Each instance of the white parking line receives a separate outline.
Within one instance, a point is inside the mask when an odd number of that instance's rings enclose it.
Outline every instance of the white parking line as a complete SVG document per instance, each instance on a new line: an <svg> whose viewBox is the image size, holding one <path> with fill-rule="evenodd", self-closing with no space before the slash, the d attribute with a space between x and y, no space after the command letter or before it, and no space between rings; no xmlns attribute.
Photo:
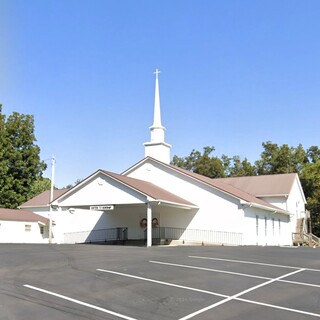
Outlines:
<svg viewBox="0 0 320 320"><path fill-rule="evenodd" d="M269 307L276 309L285 310L283 311L288 311L301 314L312 316L320 318L320 314L313 313L304 311L301 310L284 307L279 306L265 303L254 301L246 299L240 298L235 298L235 300L241 301L252 304L264 306Z"/></svg>
<svg viewBox="0 0 320 320"><path fill-rule="evenodd" d="M189 258L202 259L207 260L211 260L222 261L239 263L246 264L251 264L255 265L268 266L281 268L294 269L300 269L303 267L293 266L279 265L275 264L261 263L250 261L235 260L218 258L207 257L199 256L188 256ZM304 270L319 272L320 272L320 270L318 269L304 268Z"/></svg>
<svg viewBox="0 0 320 320"><path fill-rule="evenodd" d="M178 320L185 320L190 319L197 315L214 308L227 302L233 300L235 300L257 305L278 309L295 313L307 315L316 317L320 318L320 314L313 313L300 310L296 309L289 308L276 305L259 302L242 298L240 296L270 284L277 281L282 281L286 282L286 280L282 280L285 278L300 272L305 271L305 269L300 269L276 278L268 278L269 281L263 283L253 287L247 289L239 293L232 296L229 296L213 292L175 284L152 279L113 271L109 270L101 269L97 269L97 271L104 272L136 279L155 283L189 290L218 296L226 298L218 302L209 306L199 310L184 317Z"/></svg>
<svg viewBox="0 0 320 320"><path fill-rule="evenodd" d="M221 305L224 304L229 301L234 300L245 294L270 284L276 281L278 281L284 278L292 275L305 270L306 269L300 269L292 272L279 277L275 278L263 283L247 289L235 295L228 297L227 298L222 300L207 307L201 309L184 317L179 319L180 320L185 320L190 319L197 315ZM295 312L303 314L307 314L311 314L304 311L286 308L287 311ZM315 316L320 317L320 315L314 314ZM274 306L265 304L265 306ZM283 307L279 307L277 308L281 308Z"/></svg>
<svg viewBox="0 0 320 320"><path fill-rule="evenodd" d="M279 280L279 282L289 283L298 285L307 286L313 287L320 288L320 285L313 284L300 282L287 280Z"/></svg>
<svg viewBox="0 0 320 320"><path fill-rule="evenodd" d="M151 282L168 286L179 288L187 290L195 291L197 292L204 293L221 297L222 297L224 298L229 296L225 295L209 291L180 285L175 284L161 281L156 280L133 275L129 274L122 273L109 270L101 269L95 269L98 271L102 272L109 273L126 277L128 277L140 280Z"/></svg>
<svg viewBox="0 0 320 320"><path fill-rule="evenodd" d="M56 293L43 289L29 285L25 284L24 287L51 295L68 301L93 309L106 313L110 314L123 319L130 320L137 320L137 319L120 314L113 311L109 310L90 304L72 298Z"/></svg>
<svg viewBox="0 0 320 320"><path fill-rule="evenodd" d="M200 270L213 272L222 273L240 276L254 278L266 280L269 280L273 278L267 277L258 276L247 274L234 272L217 269L206 268L202 267L193 266L180 264L171 263L156 261L149 261L150 263L166 265L170 266L174 266L178 267L194 269Z"/></svg>
<svg viewBox="0 0 320 320"><path fill-rule="evenodd" d="M255 278L267 280L270 280L274 278L258 276L234 272L226 271L218 269L214 269L194 266L186 265L171 263L156 261L148 261L151 263L160 264L165 265L178 267L187 268L205 271L215 272L220 273L224 273L228 274L241 276ZM300 282L287 280L276 280L280 282L288 283L305 286L320 288L320 285L307 283ZM303 270L307 270L309 269L305 269Z"/></svg>

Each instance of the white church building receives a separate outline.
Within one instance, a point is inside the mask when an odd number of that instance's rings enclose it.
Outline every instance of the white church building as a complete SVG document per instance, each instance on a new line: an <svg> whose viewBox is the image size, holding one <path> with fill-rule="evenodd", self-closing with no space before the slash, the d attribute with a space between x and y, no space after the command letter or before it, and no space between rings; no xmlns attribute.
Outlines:
<svg viewBox="0 0 320 320"><path fill-rule="evenodd" d="M170 155L171 145L165 142L165 130L161 121L158 71L156 71L154 114L153 124L150 128L151 136L150 142L144 143L145 157L122 173L118 174L99 169L73 188L66 190L54 190L53 202L49 203L49 191L43 193L23 204L20 209L29 210L50 220L51 235L48 241L55 243L78 243L103 241L108 242L144 241L148 247L154 244L198 244L203 245L212 244L235 245L292 245L294 232L305 232L306 213L305 208L306 200L297 174L286 174L216 179L212 179L177 167L170 164Z"/></svg>

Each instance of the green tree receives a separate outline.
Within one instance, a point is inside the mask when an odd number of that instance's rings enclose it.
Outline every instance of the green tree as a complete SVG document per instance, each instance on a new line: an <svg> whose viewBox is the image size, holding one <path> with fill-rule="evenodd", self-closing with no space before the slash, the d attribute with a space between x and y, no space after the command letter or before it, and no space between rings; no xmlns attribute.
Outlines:
<svg viewBox="0 0 320 320"><path fill-rule="evenodd" d="M311 146L307 151L307 155L309 162L315 163L320 160L320 151L319 147L315 146Z"/></svg>
<svg viewBox="0 0 320 320"><path fill-rule="evenodd" d="M310 162L304 165L304 168L300 176L302 186L306 197L307 203L306 208L311 212L312 230L315 235L320 236L320 161L319 156L315 157L313 152L312 154L308 153L309 155ZM310 147L313 148L318 148L316 147Z"/></svg>
<svg viewBox="0 0 320 320"><path fill-rule="evenodd" d="M0 104L0 154L1 158L0 163L0 207L15 208L30 198L31 193L31 189L36 180L42 176L42 172L46 169L46 164L39 159L40 149L35 143L36 139L34 133L34 116L21 114L14 112L7 118L2 113L2 107Z"/></svg>
<svg viewBox="0 0 320 320"><path fill-rule="evenodd" d="M51 180L48 178L42 177L38 177L34 182L31 187L28 195L28 199L30 199L43 192L51 189Z"/></svg>
<svg viewBox="0 0 320 320"><path fill-rule="evenodd" d="M225 155L222 155L222 160L224 164L225 175L229 177L230 177L253 176L257 174L255 166L250 163L247 159L241 160L239 156L234 156L231 158Z"/></svg>
<svg viewBox="0 0 320 320"><path fill-rule="evenodd" d="M308 163L307 153L300 144L297 148L290 147L286 144L279 146L276 144L269 141L262 144L264 149L261 155L261 159L256 161L255 165L257 169L257 173L260 175L268 174L289 173L300 173L303 169L304 164Z"/></svg>
<svg viewBox="0 0 320 320"><path fill-rule="evenodd" d="M217 178L224 177L224 165L222 160L215 156L210 156L215 149L212 145L211 147L208 146L203 148L203 153L200 152L193 149L189 156L185 157L177 157L176 155L173 157L172 164L181 168L212 178Z"/></svg>

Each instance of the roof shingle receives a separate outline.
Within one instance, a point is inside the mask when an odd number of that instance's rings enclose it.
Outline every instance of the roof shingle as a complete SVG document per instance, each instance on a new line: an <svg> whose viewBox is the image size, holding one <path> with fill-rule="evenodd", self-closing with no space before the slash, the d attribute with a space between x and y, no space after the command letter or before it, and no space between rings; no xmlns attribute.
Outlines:
<svg viewBox="0 0 320 320"><path fill-rule="evenodd" d="M8 209L6 209L0 208L0 220L15 221L37 222L40 222L46 225L49 225L49 219L46 218L42 216L36 214L28 210Z"/></svg>
<svg viewBox="0 0 320 320"><path fill-rule="evenodd" d="M33 198L24 203L20 206L21 208L32 207L48 206L50 202L50 190L46 190ZM53 200L55 200L56 199L69 190L70 189L54 189L53 192Z"/></svg>

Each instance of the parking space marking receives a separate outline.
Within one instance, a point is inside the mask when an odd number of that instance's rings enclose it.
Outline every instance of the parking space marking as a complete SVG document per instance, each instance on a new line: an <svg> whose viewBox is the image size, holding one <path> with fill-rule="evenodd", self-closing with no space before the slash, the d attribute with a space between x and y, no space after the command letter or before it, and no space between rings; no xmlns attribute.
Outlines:
<svg viewBox="0 0 320 320"><path fill-rule="evenodd" d="M272 278L253 275L240 273L228 271L226 271L219 269L215 269L186 265L171 263L156 261L148 261L151 263L159 264L178 267L187 268L205 271L215 272L220 273L224 273L228 274L241 276L268 280L274 279ZM300 282L288 280L282 280L278 280L277 281L286 283L290 283L298 285L320 288L320 285L307 283ZM305 268L304 270L311 270Z"/></svg>
<svg viewBox="0 0 320 320"><path fill-rule="evenodd" d="M294 269L301 269L301 267L294 266L290 266L274 264L262 263L251 261L233 260L229 259L215 258L211 257L193 256L188 256L189 258L202 259L207 260L211 260L222 261L239 263L246 264L251 264L255 265L268 266L281 268ZM319 269L303 268L306 270L311 271L320 272L320 270Z"/></svg>
<svg viewBox="0 0 320 320"><path fill-rule="evenodd" d="M148 278L146 278L129 274L122 273L109 270L101 269L95 269L98 271L113 274L122 276L136 279L146 281L164 285L192 291L209 294L211 295L218 296L224 298L228 297L229 296L210 291L204 290L199 289L186 286L178 285L173 283L165 282Z"/></svg>
<svg viewBox="0 0 320 320"><path fill-rule="evenodd" d="M272 279L273 278L253 275L241 273L234 272L217 269L206 268L202 267L193 266L180 264L170 263L158 261L149 261L150 263L159 264L165 265L178 267L185 268L200 270L214 272L220 273L224 273L234 275L246 277L255 278L259 279L268 280Z"/></svg>
<svg viewBox="0 0 320 320"><path fill-rule="evenodd" d="M186 320L192 318L197 315L221 305L226 303L232 300L234 300L245 294L270 284L276 281L278 281L282 279L305 270L306 269L300 269L273 279L247 289L232 296L230 296L222 300L207 307L201 309L184 317L179 319L180 320ZM304 313L304 312L299 310L299 313ZM295 312L294 309L293 309L289 311Z"/></svg>
<svg viewBox="0 0 320 320"><path fill-rule="evenodd" d="M137 319L109 310L103 308L87 303L83 302L79 300L62 295L54 292L43 289L29 285L25 284L24 287L54 296L71 302L87 307L93 309L106 313L110 314L123 319L130 320L137 320Z"/></svg>
<svg viewBox="0 0 320 320"><path fill-rule="evenodd" d="M289 283L299 285L313 287L320 288L320 285L313 284L300 282L287 280L277 280L280 282Z"/></svg>
<svg viewBox="0 0 320 320"><path fill-rule="evenodd" d="M247 303L259 305L269 307L276 309L285 310L283 311L288 311L301 314L308 315L320 318L320 314L313 313L296 309L295 309L284 307L279 306L271 304L264 303L246 299L240 298L235 298L234 300L246 302Z"/></svg>

